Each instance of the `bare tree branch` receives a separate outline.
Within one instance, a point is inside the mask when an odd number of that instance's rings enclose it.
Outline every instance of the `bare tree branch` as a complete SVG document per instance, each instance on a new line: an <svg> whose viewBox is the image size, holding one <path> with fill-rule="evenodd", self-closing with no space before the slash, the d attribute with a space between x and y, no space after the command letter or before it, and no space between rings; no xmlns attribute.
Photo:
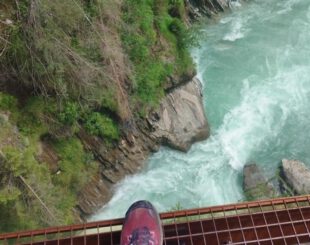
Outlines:
<svg viewBox="0 0 310 245"><path fill-rule="evenodd" d="M55 221L57 221L57 219L54 215L45 204L42 200L33 189L26 181L22 176L18 176L23 183L31 192L40 203L42 206Z"/></svg>

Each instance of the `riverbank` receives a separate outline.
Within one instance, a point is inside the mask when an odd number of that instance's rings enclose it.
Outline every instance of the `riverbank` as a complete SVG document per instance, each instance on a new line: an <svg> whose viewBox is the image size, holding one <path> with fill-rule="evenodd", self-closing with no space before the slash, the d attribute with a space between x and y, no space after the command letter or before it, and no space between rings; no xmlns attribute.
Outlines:
<svg viewBox="0 0 310 245"><path fill-rule="evenodd" d="M156 152L161 144L187 152L193 142L207 138L209 131L203 108L200 82L194 77L196 73L188 48L193 40L185 28L192 20L208 10L214 14L222 10L224 1L149 1L142 4L129 0L119 1L77 2L49 1L21 1L3 1L0 5L0 36L2 41L0 45L0 112L3 131L0 138L1 163L5 166L1 175L0 200L1 219L7 221L0 226L0 230L7 231L35 228L41 226L68 224L85 218L94 212L110 199L114 185L126 176L140 171L151 152Z"/></svg>

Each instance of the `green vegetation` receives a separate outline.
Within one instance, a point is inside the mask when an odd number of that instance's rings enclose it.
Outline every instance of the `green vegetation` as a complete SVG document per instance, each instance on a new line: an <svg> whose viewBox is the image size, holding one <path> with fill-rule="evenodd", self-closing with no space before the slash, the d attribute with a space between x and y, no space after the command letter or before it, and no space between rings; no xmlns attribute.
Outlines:
<svg viewBox="0 0 310 245"><path fill-rule="evenodd" d="M16 109L17 105L17 99L13 96L0 92L0 109L3 110L12 110Z"/></svg>
<svg viewBox="0 0 310 245"><path fill-rule="evenodd" d="M17 115L16 123L17 123L19 129L24 135L30 137L35 139L33 140L38 140L40 136L48 131L47 121L52 115L53 111L55 111L55 104L54 100L45 101L43 97L34 96L29 98L25 105L22 109L16 111Z"/></svg>
<svg viewBox="0 0 310 245"><path fill-rule="evenodd" d="M182 203L178 202L174 205L176 206L171 207L169 211L179 211L183 209L184 209L181 204Z"/></svg>
<svg viewBox="0 0 310 245"><path fill-rule="evenodd" d="M85 125L84 123L85 128L90 134L100 136L108 141L113 140L118 140L119 136L119 132L117 127L113 122L113 120L97 112L92 112L86 120Z"/></svg>
<svg viewBox="0 0 310 245"><path fill-rule="evenodd" d="M187 37L189 36L182 20L185 11L183 1L160 1L150 0L146 1L130 0L125 0L123 18L125 24L122 30L122 39L126 50L133 65L134 96L136 96L142 107L156 106L161 98L164 94L165 85L169 76L179 76L192 70L192 62L187 49ZM171 16L172 12L176 16Z"/></svg>
<svg viewBox="0 0 310 245"><path fill-rule="evenodd" d="M112 148L125 133L123 124L146 116L149 111L158 105L167 88L173 86L184 77L190 77L193 73L193 64L187 49L193 41L185 25L185 8L183 0L67 0L44 0L38 1L18 0L14 1L4 0L0 2L0 77L1 81L0 96L0 161L2 165L0 176L0 220L6 220L0 224L0 231L7 231L59 224L67 224L74 221L73 210L77 203L78 193L92 176L98 172L98 166L94 162L92 153L85 150L78 136L81 129L102 139L102 143ZM51 164L39 158L44 143L56 156Z"/></svg>
<svg viewBox="0 0 310 245"><path fill-rule="evenodd" d="M59 118L60 122L66 125L74 125L78 120L80 116L80 108L78 104L74 102L66 102L62 110L59 114Z"/></svg>
<svg viewBox="0 0 310 245"><path fill-rule="evenodd" d="M96 170L92 159L89 155L84 152L83 147L80 141L76 138L71 138L67 140L59 140L54 142L54 147L56 151L61 158L59 164L59 168L61 173L54 176L53 179L59 186L63 186L67 188L73 192L73 193L77 193L83 186L87 181L88 178L91 177L92 169Z"/></svg>
<svg viewBox="0 0 310 245"><path fill-rule="evenodd" d="M261 183L254 187L255 188L248 189L248 190L244 192L245 196L245 198L247 201L251 201L263 199L271 198L271 193L273 197L275 194L269 185L270 185L269 182L265 182L267 183Z"/></svg>
<svg viewBox="0 0 310 245"><path fill-rule="evenodd" d="M183 1L179 0L149 0L145 1L131 0L125 0L122 6L119 1L105 0L88 1L84 0L45 0L34 3L24 0L20 0L15 3L2 4L4 6L11 5L15 10L16 17L13 24L7 29L9 46L4 49L0 59L1 63L0 70L15 77L26 87L38 91L45 97L52 95L68 106L67 110L77 110L72 101L78 102L80 107L92 110L104 109L113 112L121 119L128 119L129 110L149 109L157 105L164 92L169 77L178 77L192 72L193 66L187 47L193 42L190 37L184 24L185 8ZM78 111L66 112L75 114L59 116L61 120L68 124L73 124L78 117ZM129 77L131 85L129 90L123 90ZM132 65L125 63L127 55Z"/></svg>
<svg viewBox="0 0 310 245"><path fill-rule="evenodd" d="M79 101L80 106L94 108L103 107L112 111L117 110L117 105L111 102L111 98L117 98L114 77L109 74L111 69L106 59L108 54L102 47L107 34L100 30L104 27L99 24L104 16L102 10L108 1L71 1L51 0L38 1L30 6L30 2L25 0L18 0L16 4L17 19L8 31L10 44L0 58L2 71L17 77L24 86L38 91L45 97L52 95L57 97L59 101L68 105L70 101ZM66 120L66 115L61 115L61 119ZM72 124L73 117L67 123Z"/></svg>
<svg viewBox="0 0 310 245"><path fill-rule="evenodd" d="M9 122L1 117L0 152L3 157L0 180L0 219L6 221L1 223L0 228L1 231L10 231L14 230L35 228L39 226L67 224L72 223L74 219L72 210L76 205L77 194L81 189L90 177L97 173L98 167L94 162L92 154L85 151L81 142L75 137L68 138L64 137L57 139L50 140L51 145L60 160L55 163L58 169L57 173L45 164L39 163L37 159L41 138L43 135L50 134L53 128L65 127L61 124L61 119L67 118L63 123L76 123L80 115L77 108L74 103L69 103L64 105L63 109L58 109L55 99L48 99L41 96L34 96L29 98L23 106L19 108L16 97L1 92L0 97L0 114L7 111L11 114ZM28 187L29 185L39 197L39 201ZM15 123L18 127L18 132L13 128ZM42 205L41 201L47 206L48 210ZM25 179L25 184L21 179ZM59 117L59 121L55 120Z"/></svg>
<svg viewBox="0 0 310 245"><path fill-rule="evenodd" d="M50 197L51 193L49 189L47 189L48 185L48 179L43 178L49 176L46 166L37 164L30 152L28 148L21 150L11 146L2 149L5 160L1 170L6 173L4 175L3 173L0 193L1 197L0 207L1 219L0 229L3 231L8 231L14 229L26 229L35 227L40 220L46 219L47 223L54 224L53 217L48 217L44 214L44 210L42 207L34 197L27 186L21 180L20 176L25 176L26 182L42 194L42 198L48 202L57 201ZM40 215L40 218L37 217L33 215ZM24 201L26 199L29 205Z"/></svg>
<svg viewBox="0 0 310 245"><path fill-rule="evenodd" d="M43 121L33 119L36 115L39 119L42 115L39 113L43 111L46 105L41 98L33 97L29 103L27 103L23 110L16 109L14 113L17 117L12 120L0 119L1 128L0 137L0 161L1 165L0 182L0 217L2 221L0 225L0 231L8 231L35 228L41 226L66 224L74 222L73 209L76 205L77 194L81 189L90 177L97 173L98 167L94 161L91 153L85 151L80 141L75 137L59 139L51 141L51 147L58 156L60 160L56 163L57 172L44 163L38 161L38 152L41 146L40 139L41 135L47 132ZM19 127L20 131L16 131L14 124L16 120L20 123ZM1 109L0 114L2 116Z"/></svg>

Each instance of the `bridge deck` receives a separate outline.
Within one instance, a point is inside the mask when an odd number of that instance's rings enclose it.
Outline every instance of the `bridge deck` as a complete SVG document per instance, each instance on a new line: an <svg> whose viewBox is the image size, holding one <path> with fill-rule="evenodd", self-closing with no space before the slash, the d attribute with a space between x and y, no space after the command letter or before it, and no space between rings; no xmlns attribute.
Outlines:
<svg viewBox="0 0 310 245"><path fill-rule="evenodd" d="M165 213L161 214L164 231L164 245L205 245L228 244L277 244L281 245L300 244L310 244L310 195L305 196L294 197L243 203L180 211ZM21 232L16 233L0 234L0 244L51 245L118 245L120 238L122 219L112 220L76 225Z"/></svg>

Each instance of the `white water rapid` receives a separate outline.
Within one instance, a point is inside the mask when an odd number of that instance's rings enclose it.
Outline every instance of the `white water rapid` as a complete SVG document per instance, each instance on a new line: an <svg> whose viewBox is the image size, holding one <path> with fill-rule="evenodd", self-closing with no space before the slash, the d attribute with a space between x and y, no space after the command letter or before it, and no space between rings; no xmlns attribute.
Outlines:
<svg viewBox="0 0 310 245"><path fill-rule="evenodd" d="M122 217L132 202L141 199L150 200L161 211L169 210L178 203L184 208L188 208L235 202L243 199L242 184L242 168L249 160L258 163L269 176L274 175L281 158L295 158L310 164L310 0L253 0L241 6L235 6L232 12L221 15L218 21L205 20L202 27L201 46L191 52L197 64L199 76L203 83L205 108L213 134L208 140L195 144L187 154L164 148L151 157L143 172L127 178L116 186L114 197L91 219L95 220Z"/></svg>

